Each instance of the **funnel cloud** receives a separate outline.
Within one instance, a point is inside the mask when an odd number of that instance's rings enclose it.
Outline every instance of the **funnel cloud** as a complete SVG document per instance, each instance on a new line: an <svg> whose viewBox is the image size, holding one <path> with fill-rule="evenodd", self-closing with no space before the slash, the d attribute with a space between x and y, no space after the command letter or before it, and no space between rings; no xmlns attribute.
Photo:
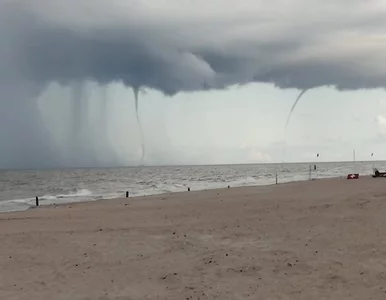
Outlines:
<svg viewBox="0 0 386 300"><path fill-rule="evenodd" d="M306 89L302 91L301 91L297 98L296 99L292 107L291 108L291 109L286 122L285 129L287 129L289 122L291 118L292 114L296 107L299 101L302 97L308 90Z"/></svg>
<svg viewBox="0 0 386 300"><path fill-rule="evenodd" d="M135 109L137 122L140 130L141 138L141 151L142 149L141 156L141 163L145 163L144 162L146 151L145 146L144 135L142 126L139 115L139 102L138 104L139 98L139 93L140 89L137 87L133 87L133 90L135 102Z"/></svg>
<svg viewBox="0 0 386 300"><path fill-rule="evenodd" d="M9 0L0 2L0 93L0 141L8 141L0 144L0 168L70 166L123 164L116 149L109 144L109 136L115 131L105 129L116 121L108 117L117 112L106 96L104 102L91 101L87 93L103 92L103 87L120 83L134 91L136 114L142 137L142 160L146 158L142 125L138 113L138 87L158 91L167 96L198 91L221 90L237 85L244 85L254 82L271 84L281 89L294 88L302 91L295 105L306 90L326 86L341 90L386 88L386 38L384 32L386 25L386 3L380 0L323 1L313 0L244 0L242 6L235 0L190 1L184 0L117 0L113 1L91 0ZM72 96L54 95L49 100L62 106L63 126L67 127L68 139L59 139L45 121L38 103L41 96L53 84L72 90ZM110 111L96 117L96 109Z"/></svg>

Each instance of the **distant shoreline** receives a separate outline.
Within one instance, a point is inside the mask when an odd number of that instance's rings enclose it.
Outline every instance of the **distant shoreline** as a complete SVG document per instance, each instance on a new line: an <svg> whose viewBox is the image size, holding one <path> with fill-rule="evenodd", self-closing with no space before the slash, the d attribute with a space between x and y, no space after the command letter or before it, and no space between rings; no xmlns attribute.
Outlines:
<svg viewBox="0 0 386 300"><path fill-rule="evenodd" d="M179 195L203 192L214 191L221 191L231 189L257 188L261 187L290 184L310 181L329 180L343 179L346 176L335 176L337 177L318 178L320 179L315 178L311 179L297 180L280 182L279 181L277 185L275 182L255 185L233 186L224 185L224 187L220 187L200 189L192 189L189 191L163 192L159 193L151 193L144 195L129 195L129 198L121 197L103 198L86 200L82 201L76 201L60 203L44 204L44 200L40 200L40 205L41 206L37 207L33 205L24 209L8 211L0 211L0 215L3 214L18 213L30 210L66 206L70 206L87 203L102 202L109 202L121 199L140 199L165 196L175 195ZM5 201L0 201L0 202L11 202L14 200L7 200ZM365 176L361 176L361 178L370 176L365 174ZM36 202L33 198L33 202Z"/></svg>
<svg viewBox="0 0 386 300"><path fill-rule="evenodd" d="M55 204L99 201L105 199L111 199L123 196L127 190L131 197L166 194L185 191L189 189L194 190L208 190L220 188L226 188L229 184L232 188L237 187L272 185L276 183L276 173L278 177L278 183L304 181L309 180L310 168L312 177L317 179L328 178L345 177L350 173L358 173L362 176L372 174L374 165L380 170L386 169L386 162L351 163L318 163L315 172L312 164L276 164L254 165L239 165L176 167L156 167L134 168L104 169L79 169L21 172L0 173L0 212L22 211L35 206L35 196L39 197L40 206Z"/></svg>
<svg viewBox="0 0 386 300"><path fill-rule="evenodd" d="M214 192L219 192L229 190L256 189L274 186L278 186L295 184L301 184L307 182L339 180L343 179L347 180L345 176L337 176L335 177L319 178L299 180L280 182L279 181L277 185L275 182L271 183L255 185L235 186L228 186L212 188L200 189L194 189L182 191L158 193L142 195L131 195L130 193L128 199L124 196L118 197L93 199L81 201L47 204L40 200L40 204L38 207L32 206L22 210L6 211L0 211L0 217L3 215L24 213L28 211L37 210L51 209L63 207L70 207L81 205L85 205L93 203L109 203L122 200L129 201L133 200L136 201L142 201L157 198L164 198L167 196L171 196L175 197L195 194L199 193ZM368 177L372 177L369 175L361 176L359 180ZM0 203L3 202L13 201L13 200L0 201Z"/></svg>

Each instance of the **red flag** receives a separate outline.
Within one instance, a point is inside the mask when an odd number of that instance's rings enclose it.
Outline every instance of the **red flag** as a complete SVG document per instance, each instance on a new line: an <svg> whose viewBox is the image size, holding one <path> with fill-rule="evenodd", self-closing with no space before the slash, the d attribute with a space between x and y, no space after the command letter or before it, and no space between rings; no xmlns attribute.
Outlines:
<svg viewBox="0 0 386 300"><path fill-rule="evenodd" d="M348 174L347 177L347 179L359 179L359 174Z"/></svg>

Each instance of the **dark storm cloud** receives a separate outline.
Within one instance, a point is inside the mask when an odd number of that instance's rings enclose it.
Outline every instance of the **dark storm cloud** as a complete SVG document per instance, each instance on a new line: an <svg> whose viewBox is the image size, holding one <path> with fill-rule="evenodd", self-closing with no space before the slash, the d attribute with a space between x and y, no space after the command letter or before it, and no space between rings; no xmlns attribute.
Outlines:
<svg viewBox="0 0 386 300"><path fill-rule="evenodd" d="M0 167L34 167L62 165L98 164L90 136L93 126L83 120L89 109L89 101L78 91L84 82L93 81L103 86L112 82L121 82L135 89L147 87L159 90L168 95L199 90L222 89L232 85L242 85L253 81L271 83L281 88L297 88L303 90L327 85L342 89L386 87L386 17L386 3L379 0L242 0L104 0L1 0L0 8ZM66 121L70 131L68 141L63 145L55 144L42 118L37 99L49 84L54 82L68 86L74 91L73 110ZM72 157L69 162L59 154L63 148L70 149L64 157ZM106 150L103 155L115 161L115 154ZM58 116L65 115L57 111Z"/></svg>
<svg viewBox="0 0 386 300"><path fill-rule="evenodd" d="M103 83L122 81L129 86L145 86L160 90L167 94L209 88L222 88L228 85L247 83L253 81L272 83L283 88L292 87L303 89L326 85L335 86L340 89L351 89L384 87L386 83L384 63L386 44L382 29L386 24L386 18L381 18L386 6L379 1L367 1L365 7L363 1L300 1L245 1L242 8L237 1L214 1L210 3L202 1L107 1L29 0L25 1L7 1L1 8L2 40L8 42L7 49L0 52L0 62L9 68L18 70L14 76L40 83L55 81L66 83L88 79Z"/></svg>

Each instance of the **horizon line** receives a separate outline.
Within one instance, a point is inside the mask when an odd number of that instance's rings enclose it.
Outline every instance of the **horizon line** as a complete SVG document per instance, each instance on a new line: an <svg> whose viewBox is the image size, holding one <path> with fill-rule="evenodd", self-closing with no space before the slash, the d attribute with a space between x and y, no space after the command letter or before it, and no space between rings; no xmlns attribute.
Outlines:
<svg viewBox="0 0 386 300"><path fill-rule="evenodd" d="M3 168L5 169L0 168L0 172L25 171L41 171L64 170L89 169L109 169L132 168L141 168L174 167L206 167L210 166L214 167L227 166L234 166L273 165L277 165L284 164L288 165L295 164L308 164L312 165L334 163L352 163L356 164L360 163L381 162L386 162L386 160L362 160L358 161L346 160L342 160L340 161L303 161L283 162L265 162L243 163L234 163L212 164L162 164L158 165L154 164L145 165L147 164L130 165L108 166L75 166L63 167L37 168Z"/></svg>

